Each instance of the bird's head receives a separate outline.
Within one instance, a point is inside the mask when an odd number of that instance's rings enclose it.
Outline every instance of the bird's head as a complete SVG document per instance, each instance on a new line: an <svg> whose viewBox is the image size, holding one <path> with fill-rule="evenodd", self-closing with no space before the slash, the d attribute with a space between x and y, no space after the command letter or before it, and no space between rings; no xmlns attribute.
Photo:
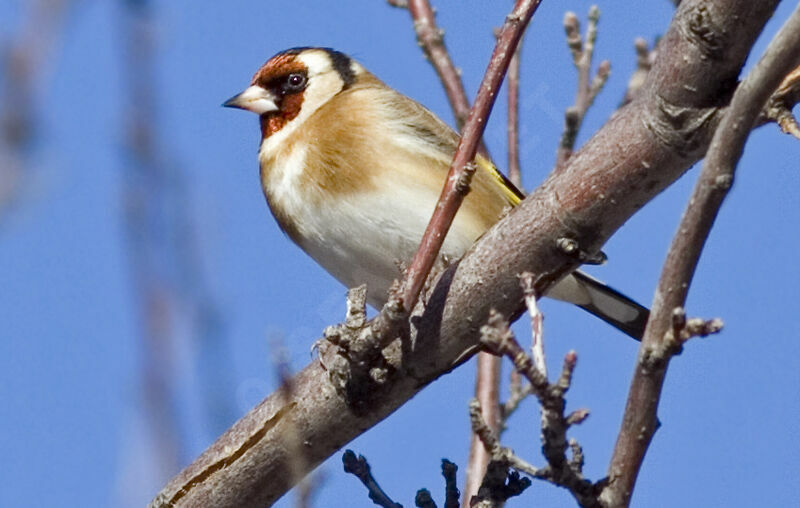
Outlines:
<svg viewBox="0 0 800 508"><path fill-rule="evenodd" d="M249 87L241 93L226 101L223 106L237 108L253 112L260 116L262 135L265 139L280 131L284 134L294 130L310 115L340 92L350 87L365 70L343 53L327 48L313 48L305 47L288 49L277 54L268 60L255 74Z"/></svg>

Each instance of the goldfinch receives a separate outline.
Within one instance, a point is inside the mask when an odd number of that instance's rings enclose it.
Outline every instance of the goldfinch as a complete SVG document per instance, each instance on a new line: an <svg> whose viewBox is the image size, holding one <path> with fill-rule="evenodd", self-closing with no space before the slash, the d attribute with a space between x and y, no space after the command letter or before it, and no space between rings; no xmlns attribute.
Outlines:
<svg viewBox="0 0 800 508"><path fill-rule="evenodd" d="M260 118L261 140L258 154L261 184L269 207L282 230L304 251L348 288L367 283L369 304L379 308L386 300L391 283L402 276L400 265L413 257L436 203L458 143L458 134L422 105L391 88L345 54L328 48L303 47L285 50L270 58L255 74L248 88L222 105L255 112ZM519 203L523 196L490 162L478 155L472 185L443 244L442 254L450 259L458 258L511 207ZM546 295L579 305L633 337L641 338L648 315L647 309L578 270L558 282Z"/></svg>

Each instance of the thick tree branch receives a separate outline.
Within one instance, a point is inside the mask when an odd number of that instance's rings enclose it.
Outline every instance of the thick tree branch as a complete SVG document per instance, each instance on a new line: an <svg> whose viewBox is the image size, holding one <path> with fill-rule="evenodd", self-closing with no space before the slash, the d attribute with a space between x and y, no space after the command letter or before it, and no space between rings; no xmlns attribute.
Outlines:
<svg viewBox="0 0 800 508"><path fill-rule="evenodd" d="M798 7L773 40L755 68L737 88L730 105L714 135L705 163L667 256L652 306L651 316L640 349L621 428L609 469L609 483L602 496L606 506L627 506L646 450L658 425L657 409L670 357L681 351L682 344L693 332L684 332L687 324L682 311L693 275L704 246L722 203L733 182L734 172L745 143L764 105L783 79L800 59L800 7ZM717 330L720 326L712 322L706 327L700 326L695 333L706 334Z"/></svg>
<svg viewBox="0 0 800 508"><path fill-rule="evenodd" d="M284 472L289 460L282 438L290 425L308 446L306 457L310 468L320 463L345 444L393 412L426 385L468 359L478 344L480 326L485 323L491 307L514 319L525 308L517 274L527 271L537 274L536 290L539 294L578 263L556 247L558 238L575 239L583 250L596 251L630 216L687 170L704 153L751 46L775 8L777 0L683 0L659 47L659 57L637 99L621 110L577 152L559 172L552 175L520 205L483 236L461 260L442 274L422 314L414 320L410 339L385 350L381 356L393 367L379 395L367 406L353 407L331 378L325 366L335 363L338 352L335 347L321 347L320 360L309 365L294 378L295 393L289 402L274 393L247 414L162 490L151 506L264 506L272 503L292 486Z"/></svg>

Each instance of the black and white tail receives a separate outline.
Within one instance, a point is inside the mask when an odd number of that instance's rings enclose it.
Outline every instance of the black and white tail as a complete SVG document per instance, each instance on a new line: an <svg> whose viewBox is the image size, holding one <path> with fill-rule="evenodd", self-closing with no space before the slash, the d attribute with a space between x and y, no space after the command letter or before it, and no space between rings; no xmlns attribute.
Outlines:
<svg viewBox="0 0 800 508"><path fill-rule="evenodd" d="M649 317L649 310L631 299L596 279L580 271L576 270L557 283L545 296L573 303L610 324L635 339L640 341L643 336L646 324Z"/></svg>

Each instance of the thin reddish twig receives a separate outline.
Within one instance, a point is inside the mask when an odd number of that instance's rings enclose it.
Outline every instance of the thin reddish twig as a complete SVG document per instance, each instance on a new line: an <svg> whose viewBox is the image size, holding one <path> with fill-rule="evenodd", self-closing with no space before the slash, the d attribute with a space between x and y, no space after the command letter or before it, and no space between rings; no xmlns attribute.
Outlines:
<svg viewBox="0 0 800 508"><path fill-rule="evenodd" d="M400 294L403 306L407 310L413 309L428 274L436 259L447 232L466 193L471 176L470 165L476 154L478 142L482 135L490 111L512 56L525 28L542 0L517 0L511 13L507 16L480 87L479 92L466 124L443 190L435 209L433 216L424 234L420 245L410 265Z"/></svg>
<svg viewBox="0 0 800 508"><path fill-rule="evenodd" d="M463 128L468 118L470 111L470 105L458 70L453 63L443 41L443 32L436 24L434 11L428 0L408 0L407 7L413 21L418 41L426 56L437 73L444 88L459 130Z"/></svg>
<svg viewBox="0 0 800 508"><path fill-rule="evenodd" d="M520 65L520 56L522 45L521 40L516 49L509 65L507 87L507 109L507 139L508 161L508 178L518 189L522 190L521 171L519 149L519 87Z"/></svg>
<svg viewBox="0 0 800 508"><path fill-rule="evenodd" d="M470 111L470 106L459 71L455 66L444 43L443 32L436 24L434 11L428 0L414 0L399 2L389 0L390 4L397 7L407 7L412 18L418 42L425 55L439 76L452 110L459 130L463 128ZM476 397L480 402L484 412L483 417L494 431L499 431L500 416L499 401L500 359L490 354L478 353L475 388ZM471 441L464 493L465 500L477 493L490 457L477 437L473 434ZM519 47L515 52L510 73L509 92L514 91L513 119L514 128L509 127L509 136L513 135L515 140L509 142L509 154L512 161L509 165L509 174L512 181L520 187L517 132L516 99L518 95L518 64L514 65L518 58ZM489 159L488 151L481 140L477 151ZM511 112L509 112L509 122L512 122Z"/></svg>
<svg viewBox="0 0 800 508"><path fill-rule="evenodd" d="M461 74L454 64L444 43L443 30L437 26L434 11L428 0L411 0L400 2L389 0L390 5L397 7L406 7L410 13L419 46L439 77L454 115L457 129L462 132L470 112L470 104L461 78ZM489 159L488 151L482 141L479 141L478 153Z"/></svg>
<svg viewBox="0 0 800 508"><path fill-rule="evenodd" d="M679 319L697 263L722 203L732 184L735 170L747 139L769 97L800 59L800 6L798 6L772 41L756 66L737 88L727 112L715 132L701 173L668 253L654 298L650 319L640 349L621 427L608 471L609 481L601 496L606 506L628 506L643 458L658 425L657 409L669 361L688 337L676 337L675 330L686 325L685 319Z"/></svg>
<svg viewBox="0 0 800 508"><path fill-rule="evenodd" d="M499 390L501 370L501 358L488 352L482 352L477 355L475 387L475 398L480 404L483 420L487 426L495 435L499 435L502 421L501 409L499 403ZM473 432L471 436L469 453L464 486L462 504L466 503L478 492L491 456L477 434Z"/></svg>
<svg viewBox="0 0 800 508"><path fill-rule="evenodd" d="M475 390L475 397L479 402L482 409L484 421L495 434L499 435L506 415L500 405L499 393L501 372L501 358L486 352L482 352L477 355ZM522 189L519 155L519 65L521 42L516 49L509 65L507 86L508 102L507 122L508 146L508 178L517 188ZM491 457L477 434L472 433L464 490L465 505L479 489Z"/></svg>

